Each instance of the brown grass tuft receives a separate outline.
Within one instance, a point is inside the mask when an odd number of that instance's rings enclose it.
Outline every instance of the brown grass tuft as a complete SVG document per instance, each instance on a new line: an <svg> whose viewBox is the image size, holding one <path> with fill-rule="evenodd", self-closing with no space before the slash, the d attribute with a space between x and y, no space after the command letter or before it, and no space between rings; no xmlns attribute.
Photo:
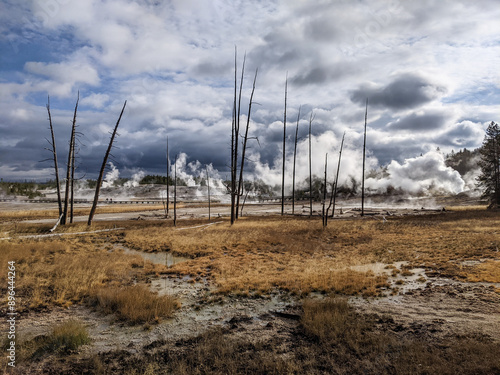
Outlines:
<svg viewBox="0 0 500 375"><path fill-rule="evenodd" d="M159 296L153 293L147 288L141 285L134 285L136 286L122 287L101 288L97 291L95 296L96 302L100 309L106 313L113 313L121 320L129 322L133 324L142 323L158 322L162 317L170 317L175 310L181 306L175 298L168 296Z"/></svg>

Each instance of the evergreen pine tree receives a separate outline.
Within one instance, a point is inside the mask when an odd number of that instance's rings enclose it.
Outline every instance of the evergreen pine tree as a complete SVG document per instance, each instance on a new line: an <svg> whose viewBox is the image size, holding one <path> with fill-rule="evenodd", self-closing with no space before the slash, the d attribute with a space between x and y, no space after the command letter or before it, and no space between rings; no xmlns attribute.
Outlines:
<svg viewBox="0 0 500 375"><path fill-rule="evenodd" d="M483 194L483 198L488 198L490 203L489 208L498 208L500 203L500 126L494 122L491 122L486 131L486 135L481 148L480 149L480 158L479 165L481 169L481 173L478 179L478 186L484 189Z"/></svg>

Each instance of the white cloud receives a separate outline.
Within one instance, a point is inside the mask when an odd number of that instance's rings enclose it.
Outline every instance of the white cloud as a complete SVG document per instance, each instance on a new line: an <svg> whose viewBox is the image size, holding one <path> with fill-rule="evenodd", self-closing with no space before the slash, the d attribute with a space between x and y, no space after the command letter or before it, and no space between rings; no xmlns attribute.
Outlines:
<svg viewBox="0 0 500 375"><path fill-rule="evenodd" d="M393 159L404 165L403 160L439 147L446 149L479 146L486 121L496 120L500 77L496 63L500 50L497 32L500 9L496 1L423 1L419 3L377 0L368 2L302 0L298 1L210 1L94 0L74 2L66 0L35 0L29 4L10 9L0 16L1 28L15 44L0 52L8 65L0 80L0 96L7 111L0 111L0 122L8 126L15 123L17 128L3 134L13 142L30 134L35 113L42 122L45 117L45 94L54 96L53 110L60 122L69 121L77 90L82 89L80 121L89 125L82 132L89 133L91 148L107 144L108 136L94 136L96 126L109 131L124 100L129 102L120 130L118 160L127 163L124 168L161 169L152 145L159 144L169 135L174 147L220 170L227 170L231 120L234 46L238 45L238 70L246 50L247 58L243 104L246 112L251 82L255 68L259 67L251 133L258 137L262 147L254 146L250 152L260 163L248 163L248 170L268 175L271 181L279 181L280 140L278 134L283 115L283 94L285 75L289 77L288 107L291 118L302 104L304 121L313 109L316 113L317 165L321 165L325 152L336 152L341 134L346 129L353 145L346 148L346 170L359 175L358 151L364 122L363 91L357 103L350 100L352 91L364 87L379 95L379 106L370 105L368 117L368 142L374 158L388 164ZM39 109L23 117L23 110L32 106ZM14 117L9 112L14 109L19 112Z"/></svg>
<svg viewBox="0 0 500 375"><path fill-rule="evenodd" d="M87 105L98 109L103 108L107 104L110 99L109 95L107 94L95 93L90 94L90 95L83 97L81 101L79 102L83 105Z"/></svg>

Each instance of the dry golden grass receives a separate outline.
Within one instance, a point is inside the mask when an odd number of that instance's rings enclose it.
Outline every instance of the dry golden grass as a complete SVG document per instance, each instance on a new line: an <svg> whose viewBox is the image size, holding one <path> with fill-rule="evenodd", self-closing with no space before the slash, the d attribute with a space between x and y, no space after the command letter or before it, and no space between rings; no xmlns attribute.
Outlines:
<svg viewBox="0 0 500 375"><path fill-rule="evenodd" d="M127 246L145 251L171 251L175 254L190 257L194 260L173 266L168 272L212 277L221 292L226 293L233 291L248 293L254 292L263 293L278 288L301 294L316 291L352 294L376 295L378 287L386 285L386 276L349 270L351 266L381 262L389 264L398 261L410 261L409 267L426 267L429 273L436 272L446 277L467 278L467 273L457 265L459 260L471 260L483 258L498 258L497 247L499 243L500 213L482 210L404 217L391 217L386 223L369 218L331 221L329 227L322 231L319 221L287 217L243 218L231 227L227 222L207 227L178 230L169 226L156 224L126 231L124 239ZM474 272L479 281L487 281L485 272ZM195 226L198 222L183 224Z"/></svg>
<svg viewBox="0 0 500 375"><path fill-rule="evenodd" d="M71 353L76 351L81 345L89 344L91 340L86 326L78 320L70 319L52 327L51 331L46 335L40 335L28 340L24 340L18 335L16 335L16 365L23 364L31 360L35 360L47 355L54 354L58 354L66 356ZM7 359L5 355L0 358L0 366L6 373L10 373L7 366ZM3 344L3 349L7 350L10 344L8 339ZM25 373L32 373L30 372L22 372Z"/></svg>
<svg viewBox="0 0 500 375"><path fill-rule="evenodd" d="M162 317L170 317L176 309L180 307L179 302L174 298L170 296L160 296L151 293L147 287L139 285L124 287L112 287L100 288L95 295L95 303L106 313L113 313L121 320L127 321L133 324L155 322L159 322Z"/></svg>
<svg viewBox="0 0 500 375"><path fill-rule="evenodd" d="M472 205L468 206L447 206L444 208L448 211L463 211L482 210L487 210L488 205Z"/></svg>
<svg viewBox="0 0 500 375"><path fill-rule="evenodd" d="M500 212L480 210L402 217L388 217L387 223L371 218L332 221L324 231L319 220L290 217L263 217L243 218L231 227L227 221L215 225L191 228L207 222L200 220L183 221L180 225L188 229L173 228L171 221L134 221L95 223L89 229L84 222L65 226L62 231L74 232L119 227L127 229L95 235L75 236L40 241L26 240L20 243L6 242L0 243L0 261L19 259L18 272L23 276L20 285L29 296L27 306L38 307L53 303L65 305L79 301L101 286L116 283L127 284L134 271L143 274L169 273L183 275L190 275L194 278L208 277L215 283L220 293L236 293L246 295L266 293L279 289L298 294L306 294L313 291L347 294L378 295L381 287L387 287L387 276L353 270L351 267L379 262L391 264L397 261L409 261L408 268L425 267L427 275L437 275L471 281L499 282L498 257ZM169 268L158 266L114 252L108 253L98 248L116 242L143 251L169 251L192 259ZM37 233L47 228L42 225L15 224L18 232ZM483 260L487 261L472 267L460 266L464 260ZM5 277L5 270L1 270L0 276ZM394 270L387 268L387 275Z"/></svg>
<svg viewBox="0 0 500 375"><path fill-rule="evenodd" d="M40 241L6 242L0 243L0 263L5 265L9 261L14 261L16 268L16 286L17 306L18 310L43 308L53 305L69 306L74 303L82 302L97 295L102 288L131 284L133 280L143 280L147 274L154 274L165 268L145 261L138 255L126 255L119 251L110 252L103 248L107 243L107 238L100 238L96 236L89 236L81 238L70 238ZM6 286L7 268L3 267L0 271L0 280L2 280L2 294L6 296ZM148 298L151 292L144 291L144 298ZM137 300L137 307L144 301ZM6 305L6 300L2 298L2 305Z"/></svg>
<svg viewBox="0 0 500 375"><path fill-rule="evenodd" d="M477 265L472 267L467 267L467 271L462 274L468 281L473 282L479 282L500 283L500 260L488 260L483 263Z"/></svg>
<svg viewBox="0 0 500 375"><path fill-rule="evenodd" d="M57 220L59 216L58 209L48 209L46 210L5 210L0 213L0 222L25 220L46 219L53 219ZM98 205L96 212L97 214L102 213L118 213L152 211L164 210L163 205L159 204L152 205L152 204L144 205L146 204L125 204L121 205L115 204L117 205ZM88 216L90 212L90 207L83 208L79 207L74 210L74 216ZM182 207L182 204L178 204L178 208Z"/></svg>

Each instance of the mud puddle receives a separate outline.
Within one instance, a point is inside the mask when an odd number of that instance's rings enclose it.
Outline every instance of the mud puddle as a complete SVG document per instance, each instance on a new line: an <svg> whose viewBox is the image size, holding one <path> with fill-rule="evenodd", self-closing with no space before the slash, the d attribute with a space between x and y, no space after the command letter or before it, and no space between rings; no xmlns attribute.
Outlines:
<svg viewBox="0 0 500 375"><path fill-rule="evenodd" d="M138 255L144 259L145 261L149 261L154 264L165 265L168 267L172 267L173 265L184 262L190 260L190 258L179 256L174 255L169 252L159 252L153 253L134 250L119 244L113 244L112 246L113 250L120 250L124 252L124 254L131 255Z"/></svg>
<svg viewBox="0 0 500 375"><path fill-rule="evenodd" d="M411 291L425 288L429 282L429 278L426 276L424 268L407 268L409 262L405 261L401 261L388 264L380 262L351 266L349 269L360 272L372 272L375 276L380 276L384 275L388 276L388 282L390 286L386 288L381 289L387 291L386 295L390 295L405 294Z"/></svg>

